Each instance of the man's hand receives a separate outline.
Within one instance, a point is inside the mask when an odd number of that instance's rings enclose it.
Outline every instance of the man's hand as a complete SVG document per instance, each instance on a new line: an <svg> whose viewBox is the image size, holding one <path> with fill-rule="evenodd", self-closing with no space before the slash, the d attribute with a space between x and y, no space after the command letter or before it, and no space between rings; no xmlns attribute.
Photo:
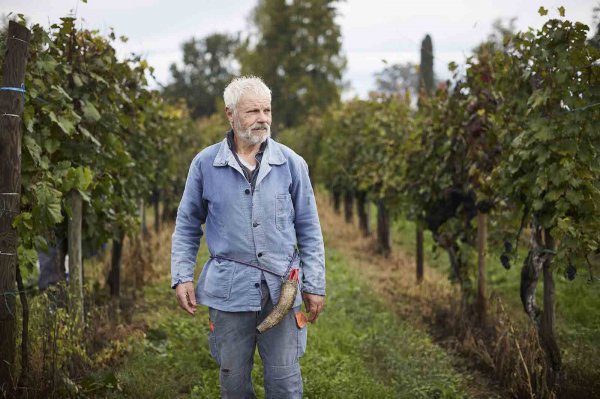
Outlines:
<svg viewBox="0 0 600 399"><path fill-rule="evenodd" d="M307 293L302 294L305 307L309 314L308 321L312 323L316 321L318 316L323 309L325 301L325 297L320 295L313 294Z"/></svg>
<svg viewBox="0 0 600 399"><path fill-rule="evenodd" d="M185 283L180 283L175 287L177 299L181 308L188 312L192 317L195 313L196 309L196 302L193 284L193 282L183 282Z"/></svg>

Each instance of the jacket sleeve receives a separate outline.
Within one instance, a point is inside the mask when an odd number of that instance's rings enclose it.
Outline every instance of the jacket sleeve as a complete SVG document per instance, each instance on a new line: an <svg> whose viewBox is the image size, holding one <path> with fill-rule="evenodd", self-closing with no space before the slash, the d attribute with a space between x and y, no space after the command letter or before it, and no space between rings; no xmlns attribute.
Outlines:
<svg viewBox="0 0 600 399"><path fill-rule="evenodd" d="M201 167L198 155L192 162L188 174L183 195L178 208L175 229L172 238L171 261L171 287L173 288L179 283L193 281L195 267L197 254L203 232L201 225L205 223L207 212L206 205L202 198L203 191Z"/></svg>
<svg viewBox="0 0 600 399"><path fill-rule="evenodd" d="M295 220L294 220L296 235L302 263L303 279L302 291L309 293L320 295L325 295L325 268L324 245L317 209L316 202L309 176L307 163L300 157L300 162L297 162L296 172L292 174L293 178L292 183L292 199L295 212Z"/></svg>

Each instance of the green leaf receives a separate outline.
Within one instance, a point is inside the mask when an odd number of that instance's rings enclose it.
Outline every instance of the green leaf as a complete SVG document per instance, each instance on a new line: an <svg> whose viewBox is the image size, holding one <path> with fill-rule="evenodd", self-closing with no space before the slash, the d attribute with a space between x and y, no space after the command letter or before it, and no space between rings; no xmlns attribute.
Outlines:
<svg viewBox="0 0 600 399"><path fill-rule="evenodd" d="M32 214L29 212L22 212L16 216L13 222L13 227L17 228L20 224L29 230L33 229L32 220Z"/></svg>
<svg viewBox="0 0 600 399"><path fill-rule="evenodd" d="M75 130L75 126L74 123L66 118L62 117L58 117L57 124L61 129L64 133L70 136Z"/></svg>
<svg viewBox="0 0 600 399"><path fill-rule="evenodd" d="M73 83L74 83L76 87L82 87L83 85L83 83L79 74L75 73L72 74L73 79Z"/></svg>
<svg viewBox="0 0 600 399"><path fill-rule="evenodd" d="M542 6L538 9L538 12L541 17L542 16L546 16L548 14L548 10Z"/></svg>
<svg viewBox="0 0 600 399"><path fill-rule="evenodd" d="M24 137L23 138L23 143L36 165L39 165L40 163L41 148L35 140L30 136L26 136Z"/></svg>
<svg viewBox="0 0 600 399"><path fill-rule="evenodd" d="M538 108L539 106L544 105L545 105L547 101L550 96L550 91L548 90L537 90L532 93L528 100L528 105L530 105L532 109Z"/></svg>
<svg viewBox="0 0 600 399"><path fill-rule="evenodd" d="M533 201L532 208L534 211L538 211L541 210L544 205L544 201L540 199L537 199Z"/></svg>
<svg viewBox="0 0 600 399"><path fill-rule="evenodd" d="M38 64L40 68L41 69L46 73L51 73L55 71L58 64L54 59L47 59L44 61L40 61ZM33 82L39 87L43 87L44 86L41 80L37 79Z"/></svg>
<svg viewBox="0 0 600 399"><path fill-rule="evenodd" d="M44 149L50 154L52 154L57 151L60 147L60 141L55 139L50 138L44 141Z"/></svg>
<svg viewBox="0 0 600 399"><path fill-rule="evenodd" d="M566 194L566 199L575 207L577 207L580 203L583 198L582 194L579 192L575 190L569 190Z"/></svg>
<svg viewBox="0 0 600 399"><path fill-rule="evenodd" d="M70 101L72 101L72 99L70 95L61 87L56 85L52 85L51 88L57 91L65 97Z"/></svg>
<svg viewBox="0 0 600 399"><path fill-rule="evenodd" d="M550 202L555 201L562 196L562 192L557 190L553 190L551 191L545 195L544 200Z"/></svg>
<svg viewBox="0 0 600 399"><path fill-rule="evenodd" d="M28 268L35 267L38 259L38 255L36 249L30 248L26 248L19 244L18 251L18 255L19 263L28 267Z"/></svg>
<svg viewBox="0 0 600 399"><path fill-rule="evenodd" d="M565 10L564 6L560 6L559 8L558 6L558 10L561 17L565 17Z"/></svg>
<svg viewBox="0 0 600 399"><path fill-rule="evenodd" d="M35 248L40 249L45 251L48 249L48 245L47 241L44 236L38 235L36 236L35 236L33 241Z"/></svg>
<svg viewBox="0 0 600 399"><path fill-rule="evenodd" d="M63 219L61 212L61 203L62 193L46 184L38 184L34 190L36 198L37 206L35 210L34 218L40 217L39 221L51 225L59 224Z"/></svg>
<svg viewBox="0 0 600 399"><path fill-rule="evenodd" d="M92 103L88 102L84 102L82 107L84 115L84 118L91 121L96 122L101 118L101 116L97 109Z"/></svg>
<svg viewBox="0 0 600 399"><path fill-rule="evenodd" d="M87 167L79 167L75 168L72 168L67 171L67 174L63 182L63 188L64 192L68 192L73 189L76 189L80 191L86 191L92 183L93 177L93 172Z"/></svg>
<svg viewBox="0 0 600 399"><path fill-rule="evenodd" d="M534 136L534 138L540 141L544 142L549 141L552 137L552 129L548 126L542 126L544 127L539 127Z"/></svg>
<svg viewBox="0 0 600 399"><path fill-rule="evenodd" d="M85 128L81 126L80 126L79 130L84 136L85 137L91 140L97 147L101 147L101 143Z"/></svg>

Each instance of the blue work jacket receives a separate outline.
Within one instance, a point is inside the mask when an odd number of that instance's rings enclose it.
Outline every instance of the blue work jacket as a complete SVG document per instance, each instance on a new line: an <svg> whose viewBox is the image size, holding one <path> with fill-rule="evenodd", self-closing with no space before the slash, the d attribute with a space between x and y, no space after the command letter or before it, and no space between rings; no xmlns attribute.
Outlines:
<svg viewBox="0 0 600 399"><path fill-rule="evenodd" d="M173 287L178 283L192 281L200 239L204 235L211 256L204 265L196 289L196 302L224 311L259 311L261 307L261 279L266 280L273 303L278 303L282 278L290 267L300 268L299 287L294 306L301 305L301 291L325 296L325 272L324 247L314 194L309 177L307 165L303 158L287 147L269 138L259 168L254 192L229 147L226 139L201 151L191 163L183 195L178 209L175 230L172 237L171 270ZM239 262L254 264L256 268ZM298 249L299 256L293 256Z"/></svg>

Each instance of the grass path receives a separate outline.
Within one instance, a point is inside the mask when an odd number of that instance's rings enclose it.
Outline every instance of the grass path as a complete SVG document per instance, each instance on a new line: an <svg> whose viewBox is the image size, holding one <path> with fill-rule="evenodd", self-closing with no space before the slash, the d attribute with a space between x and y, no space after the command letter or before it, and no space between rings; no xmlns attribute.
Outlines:
<svg viewBox="0 0 600 399"><path fill-rule="evenodd" d="M467 387L471 378L455 370L451 356L433 343L425 330L397 317L395 312L389 309L372 283L374 278L387 278L369 272L369 265L357 263L356 254L348 250L347 243L338 242L339 222L328 207L321 203L320 208L326 243L328 297L325 311L316 324L309 326L308 349L301 361L306 398L468 398ZM102 395L107 397L164 398L219 398L218 367L209 354L207 342L208 317L206 309L201 307L194 318L177 308L173 291L168 288L167 276L162 280L145 288L145 304L139 308L135 316L136 321L148 326L145 334L130 337L131 352L116 369L99 373L95 378L113 381ZM253 379L258 398L265 398L262 383L262 366L256 353ZM206 258L204 243L198 259Z"/></svg>

